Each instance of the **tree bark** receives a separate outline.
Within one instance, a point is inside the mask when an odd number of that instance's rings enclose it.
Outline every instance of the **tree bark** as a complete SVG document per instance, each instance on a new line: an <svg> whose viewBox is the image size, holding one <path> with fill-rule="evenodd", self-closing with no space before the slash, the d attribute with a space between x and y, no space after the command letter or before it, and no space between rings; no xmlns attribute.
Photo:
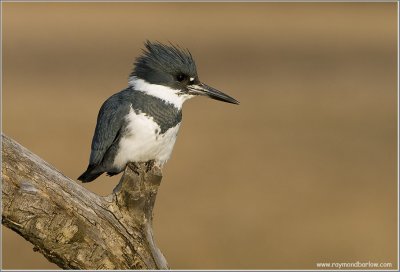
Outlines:
<svg viewBox="0 0 400 272"><path fill-rule="evenodd" d="M129 164L124 173L118 185L108 197L102 197L94 194L64 175L52 166L7 136L2 135L2 209L2 223L19 234L34 245L34 250L39 251L50 261L65 269L168 269L167 263L161 252L154 243L152 229L152 213L157 193L162 177L161 169L148 163Z"/></svg>

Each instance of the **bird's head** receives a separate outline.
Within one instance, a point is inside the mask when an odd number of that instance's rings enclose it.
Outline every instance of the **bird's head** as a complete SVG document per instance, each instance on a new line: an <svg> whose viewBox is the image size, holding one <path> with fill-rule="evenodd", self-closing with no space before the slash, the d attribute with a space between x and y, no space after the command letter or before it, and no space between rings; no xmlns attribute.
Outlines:
<svg viewBox="0 0 400 272"><path fill-rule="evenodd" d="M173 45L165 45L158 42L153 43L148 40L145 44L146 49L144 50L142 55L137 58L135 63L135 67L130 76L134 79L139 79L149 84L165 86L165 91L169 90L174 92L178 95L189 97L200 95L207 96L213 99L235 104L239 104L239 102L233 98L201 82L198 76L195 62L190 52Z"/></svg>

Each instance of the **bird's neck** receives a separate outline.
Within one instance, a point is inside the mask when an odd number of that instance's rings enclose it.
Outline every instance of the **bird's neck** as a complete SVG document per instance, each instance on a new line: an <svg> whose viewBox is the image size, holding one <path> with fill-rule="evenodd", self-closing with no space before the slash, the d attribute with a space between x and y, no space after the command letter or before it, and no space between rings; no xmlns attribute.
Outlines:
<svg viewBox="0 0 400 272"><path fill-rule="evenodd" d="M132 76L129 80L129 86L133 87L137 91L139 91L151 96L161 99L167 103L169 103L176 107L176 108L181 109L184 102L188 99L194 96L183 93L178 90L176 90L166 86L156 84L152 84L142 79Z"/></svg>

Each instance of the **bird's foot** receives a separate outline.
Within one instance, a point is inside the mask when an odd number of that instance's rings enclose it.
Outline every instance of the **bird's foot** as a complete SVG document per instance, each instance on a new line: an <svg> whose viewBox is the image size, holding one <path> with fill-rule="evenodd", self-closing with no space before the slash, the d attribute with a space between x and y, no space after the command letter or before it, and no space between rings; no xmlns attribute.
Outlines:
<svg viewBox="0 0 400 272"><path fill-rule="evenodd" d="M152 171L150 170L156 165L155 160L149 160L151 161L147 161L145 164L146 168L146 172Z"/></svg>
<svg viewBox="0 0 400 272"><path fill-rule="evenodd" d="M127 166L128 167L135 173L138 175L140 174L140 164L136 162L129 162Z"/></svg>
<svg viewBox="0 0 400 272"><path fill-rule="evenodd" d="M157 166L155 160L151 160L149 161L143 163L145 164L138 162L129 162L127 166L128 167L134 172L139 175L140 171L140 168L141 170L143 166L146 173L147 172L151 171L153 167Z"/></svg>

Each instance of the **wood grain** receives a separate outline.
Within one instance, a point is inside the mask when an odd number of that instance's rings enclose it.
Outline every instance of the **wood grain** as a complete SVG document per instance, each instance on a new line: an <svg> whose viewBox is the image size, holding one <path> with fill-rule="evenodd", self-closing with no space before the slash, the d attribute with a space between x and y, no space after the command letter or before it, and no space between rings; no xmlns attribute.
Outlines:
<svg viewBox="0 0 400 272"><path fill-rule="evenodd" d="M161 252L155 245L152 232L152 213L157 193L162 177L161 169L148 163L129 164L124 173L118 185L109 196L101 197L89 191L19 144L6 136L2 135L2 191L3 203L2 223L19 234L34 245L34 249L41 252L48 260L65 269L168 269L167 263Z"/></svg>

